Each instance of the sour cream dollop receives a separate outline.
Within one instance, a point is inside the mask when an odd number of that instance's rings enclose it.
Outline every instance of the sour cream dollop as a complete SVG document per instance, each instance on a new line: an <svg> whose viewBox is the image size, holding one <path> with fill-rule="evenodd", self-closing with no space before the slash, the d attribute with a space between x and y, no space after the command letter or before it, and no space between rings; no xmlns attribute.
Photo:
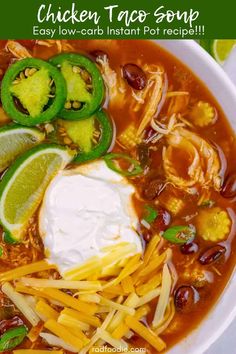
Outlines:
<svg viewBox="0 0 236 354"><path fill-rule="evenodd" d="M132 201L132 196L135 190L133 186L129 184L127 180L115 172L109 169L103 161L98 161L85 165L72 170L66 170L59 173L50 184L45 194L39 217L39 229L45 248L45 253L49 262L55 264L61 274L74 267L82 265L85 261L94 256L104 257L103 248L125 242L134 244L137 247L135 253L142 253L142 248L141 241L137 231L138 219Z"/></svg>

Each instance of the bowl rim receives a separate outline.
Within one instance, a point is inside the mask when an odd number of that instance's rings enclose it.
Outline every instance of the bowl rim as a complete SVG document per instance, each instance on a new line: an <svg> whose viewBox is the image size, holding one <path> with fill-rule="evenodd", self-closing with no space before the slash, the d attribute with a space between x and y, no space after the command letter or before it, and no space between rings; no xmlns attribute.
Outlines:
<svg viewBox="0 0 236 354"><path fill-rule="evenodd" d="M229 101L236 111L236 87L220 65L212 58L210 54L203 49L196 41L192 40L151 40L165 49L168 52L186 65L196 76L198 78L206 85L203 78L198 76L200 70L196 70L196 66L192 65L188 60L186 61L179 57L173 49L178 46L181 46L181 50L191 51L193 56L202 63L202 71L209 69L212 74L218 78L222 85L222 89L229 105ZM224 289L217 300L201 322L196 328L192 330L186 338L183 338L167 351L168 353L173 354L175 353L175 349L178 345L180 350L182 345L183 349L188 351L188 348L183 346L191 339L192 335L196 334L206 321L214 314L216 310L227 296L230 287L236 286L236 280L235 267ZM223 320L219 319L217 330L207 334L207 335L196 350L191 350L191 354L203 354L223 333L230 325L236 317L236 299L234 305L227 312ZM232 129L236 132L236 118L233 122L233 114L230 114L231 118L230 120L227 111L227 107L222 104L219 100L216 91L212 92L213 88L207 85L210 92L216 100L222 109ZM193 340L196 341L197 337ZM218 95L221 95L222 91ZM230 110L233 111L231 107Z"/></svg>
<svg viewBox="0 0 236 354"><path fill-rule="evenodd" d="M196 41L192 40L151 40L162 47L176 57L182 62L200 79L203 83L209 90L221 107L224 112L227 119L234 131L236 132L236 121L233 116L231 107L224 102L229 101L233 104L236 111L236 87L229 77L223 69L208 52L203 49ZM187 55L185 55L183 60L182 55L190 51L192 56L198 60L196 61L190 61ZM181 47L180 59L176 52L172 53L172 49L176 49L177 47ZM214 80L221 84L221 89L215 90ZM206 82L205 77L209 76L209 71L213 75L213 79ZM198 66L197 61L202 63L201 70L199 70ZM201 71L202 72L202 76L198 73Z"/></svg>
<svg viewBox="0 0 236 354"><path fill-rule="evenodd" d="M213 57L194 40L189 39L183 40L163 40L159 39L161 40L150 40L160 45L161 46L165 45L171 42L175 45L181 45L181 46L191 50L201 61L205 61L205 65L210 66L212 71L213 69L217 75L220 75L222 80L223 80L224 84L228 86L228 89L232 90L232 98L233 96L235 100L236 98L236 86L231 80L228 75L223 69L223 67L219 65ZM184 64L192 71L193 71L189 64ZM165 50L169 51L170 53L170 50L165 48ZM184 60L178 59L182 62ZM196 74L195 72L196 76L198 76L197 72ZM177 55L173 54L171 54L175 56Z"/></svg>

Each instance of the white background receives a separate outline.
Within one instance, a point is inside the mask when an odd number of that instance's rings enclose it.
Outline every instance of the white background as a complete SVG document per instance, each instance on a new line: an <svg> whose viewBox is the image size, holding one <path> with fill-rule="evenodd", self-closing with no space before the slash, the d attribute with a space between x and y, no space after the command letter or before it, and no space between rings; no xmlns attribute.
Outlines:
<svg viewBox="0 0 236 354"><path fill-rule="evenodd" d="M231 325L217 341L211 346L209 350L208 350L203 354L235 354L236 352L236 321L234 321Z"/></svg>
<svg viewBox="0 0 236 354"><path fill-rule="evenodd" d="M204 354L236 354L236 319L231 325L223 334ZM230 56L226 62L223 67L231 79L235 84L236 86L236 49L235 47Z"/></svg>

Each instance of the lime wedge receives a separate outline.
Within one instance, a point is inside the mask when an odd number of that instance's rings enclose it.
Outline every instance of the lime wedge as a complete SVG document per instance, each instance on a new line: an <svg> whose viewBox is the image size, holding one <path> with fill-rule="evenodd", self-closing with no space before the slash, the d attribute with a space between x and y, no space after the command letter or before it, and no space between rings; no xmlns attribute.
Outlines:
<svg viewBox="0 0 236 354"><path fill-rule="evenodd" d="M201 40L200 39L199 44L213 56L218 63L222 65L224 62L228 57L232 49L236 44L236 40L232 39L216 39L214 40Z"/></svg>
<svg viewBox="0 0 236 354"><path fill-rule="evenodd" d="M43 197L45 191L52 178L72 160L74 156L74 152L61 146L50 144L36 146L36 147L26 152L16 160L3 177L0 183L0 217L1 223L5 231L5 241L13 243L18 242L22 240L29 219L34 213L38 207Z"/></svg>
<svg viewBox="0 0 236 354"><path fill-rule="evenodd" d="M212 49L213 55L216 60L218 63L223 64L224 62L228 57L232 49L236 44L236 40L221 40L217 39L219 40L214 40L213 43Z"/></svg>
<svg viewBox="0 0 236 354"><path fill-rule="evenodd" d="M35 128L31 128L14 125L11 125L0 128L0 172L7 168L15 159L15 158L23 153L44 140L44 133Z"/></svg>

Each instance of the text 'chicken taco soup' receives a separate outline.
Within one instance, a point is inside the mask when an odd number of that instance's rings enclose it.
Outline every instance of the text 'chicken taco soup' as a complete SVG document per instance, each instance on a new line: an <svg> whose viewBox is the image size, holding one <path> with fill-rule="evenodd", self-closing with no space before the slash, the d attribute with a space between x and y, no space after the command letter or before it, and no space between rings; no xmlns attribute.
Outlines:
<svg viewBox="0 0 236 354"><path fill-rule="evenodd" d="M121 41L111 40L67 41L63 40L15 41L0 41L0 69L1 91L0 122L0 220L1 224L0 259L0 352L19 354L88 353L118 351L125 354L141 348L145 353L163 353L197 326L216 301L226 285L235 264L236 172L234 165L229 163L236 154L235 137L220 107L202 83L178 60L150 41Z"/></svg>

